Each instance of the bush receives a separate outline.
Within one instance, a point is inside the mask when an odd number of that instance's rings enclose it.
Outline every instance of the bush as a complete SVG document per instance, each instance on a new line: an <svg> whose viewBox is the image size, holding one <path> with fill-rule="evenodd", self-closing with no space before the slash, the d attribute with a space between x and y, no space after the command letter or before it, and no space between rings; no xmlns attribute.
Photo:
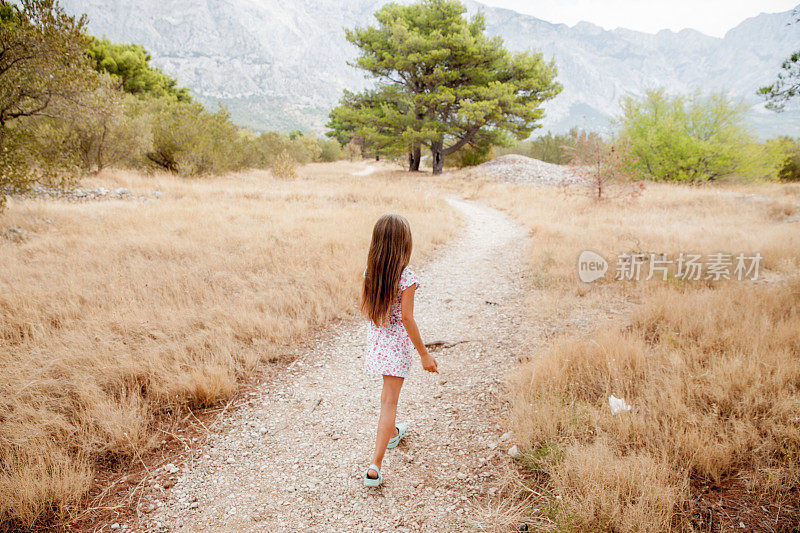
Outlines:
<svg viewBox="0 0 800 533"><path fill-rule="evenodd" d="M318 143L320 147L320 154L318 160L324 162L330 162L337 161L343 158L343 151L341 146L338 141L332 140L327 140L319 139Z"/></svg>
<svg viewBox="0 0 800 533"><path fill-rule="evenodd" d="M491 144L474 145L470 145L458 151L453 157L453 164L458 168L464 168L479 165L493 158L493 148Z"/></svg>
<svg viewBox="0 0 800 533"><path fill-rule="evenodd" d="M785 150L783 159L778 173L778 177L781 181L790 182L795 182L800 181L800 142L792 141L788 139L783 139L783 145Z"/></svg>
<svg viewBox="0 0 800 533"><path fill-rule="evenodd" d="M522 155L550 163L563 165L569 163L572 158L568 148L574 148L581 133L581 132L574 127L569 134L560 134L554 135L550 132L531 140L519 142L509 147L500 147L496 148L497 155L515 154ZM593 133L590 135L598 135Z"/></svg>
<svg viewBox="0 0 800 533"><path fill-rule="evenodd" d="M238 128L231 122L227 111L222 108L216 113L207 113L200 104L177 102L162 98L150 100L150 112L153 123L153 136L152 147L146 157L157 167L184 175L193 176L237 170L243 158L236 158L234 148L239 138Z"/></svg>
<svg viewBox="0 0 800 533"><path fill-rule="evenodd" d="M755 142L744 126L746 107L743 103L733 101L723 94L680 96L669 96L662 90L648 91L643 98L627 97L622 100L623 113L618 121L621 127L621 136L630 142L632 154L638 158L637 167L656 180L699 182L713 180L735 173L759 174L768 167L754 169L747 166L747 152L753 150Z"/></svg>

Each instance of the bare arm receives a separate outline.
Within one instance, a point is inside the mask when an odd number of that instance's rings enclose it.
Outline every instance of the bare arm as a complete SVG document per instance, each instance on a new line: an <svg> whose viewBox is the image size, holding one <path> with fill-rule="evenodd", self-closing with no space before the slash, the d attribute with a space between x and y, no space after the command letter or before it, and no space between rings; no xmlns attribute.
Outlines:
<svg viewBox="0 0 800 533"><path fill-rule="evenodd" d="M412 285L404 290L401 297L401 307L402 321L408 335L413 344L420 355L423 368L427 371L438 373L437 362L429 353L423 342L413 315L414 299L416 285Z"/></svg>

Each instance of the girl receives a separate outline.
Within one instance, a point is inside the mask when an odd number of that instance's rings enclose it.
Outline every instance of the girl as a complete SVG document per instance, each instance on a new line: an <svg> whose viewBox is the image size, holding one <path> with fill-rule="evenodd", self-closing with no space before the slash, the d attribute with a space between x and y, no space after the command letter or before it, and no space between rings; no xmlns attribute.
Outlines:
<svg viewBox="0 0 800 533"><path fill-rule="evenodd" d="M404 217L391 214L382 216L374 226L363 284L361 303L361 310L370 321L365 358L365 370L383 377L380 414L375 448L372 462L364 476L364 484L369 487L378 487L383 479L380 470L385 450L396 447L407 432L407 424L395 424L397 402L403 382L410 372L412 344L420 355L423 368L427 371L438 373L436 361L428 352L422 340L413 315L414 293L419 284L415 274L408 266L412 248L412 238L409 224Z"/></svg>

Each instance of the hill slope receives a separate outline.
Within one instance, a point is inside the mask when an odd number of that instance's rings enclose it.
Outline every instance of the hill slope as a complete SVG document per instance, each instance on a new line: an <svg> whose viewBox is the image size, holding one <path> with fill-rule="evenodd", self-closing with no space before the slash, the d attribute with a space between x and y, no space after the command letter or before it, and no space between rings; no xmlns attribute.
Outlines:
<svg viewBox="0 0 800 533"><path fill-rule="evenodd" d="M360 89L368 83L359 72L346 64L356 52L345 40L343 28L369 24L383 0L349 0L346 4L329 0L214 0L189 4L184 0L139 0L136 4L119 0L61 0L68 12L89 14L91 32L117 41L141 43L153 53L154 63L192 89L197 98L213 108L219 102L229 107L236 122L258 129L323 129L328 110L335 104L344 88ZM663 86L672 91L727 90L754 105L753 117L763 136L781 133L800 135L800 110L779 115L763 110L754 94L758 87L772 81L782 60L800 45L800 25L788 25L791 13L765 14L746 20L720 40L689 29L677 33L665 30L654 35L622 29L608 31L585 22L572 26L550 23L531 16L467 1L470 12L484 11L489 33L502 36L514 50L537 49L556 59L564 92L547 105L545 128L564 130L574 125L597 129L607 126L607 118L618 111L617 100L625 94L641 94L646 88Z"/></svg>

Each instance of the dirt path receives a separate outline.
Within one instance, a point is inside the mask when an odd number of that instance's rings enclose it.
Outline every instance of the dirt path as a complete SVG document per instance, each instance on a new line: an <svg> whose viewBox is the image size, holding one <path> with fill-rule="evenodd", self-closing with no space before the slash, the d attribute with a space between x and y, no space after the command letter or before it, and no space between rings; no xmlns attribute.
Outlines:
<svg viewBox="0 0 800 533"><path fill-rule="evenodd" d="M401 394L398 420L411 421L409 434L397 449L388 451L383 468L385 483L381 489L366 489L361 478L370 458L378 412L379 380L362 373L365 326L362 320L333 326L301 353L291 369L254 394L250 405L229 415L190 470L178 472L175 486L164 494L161 507L148 516L146 527L175 531L472 531L476 504L493 493L494 477L505 460L509 443L503 436L502 377L513 361L512 349L519 319L522 260L526 233L502 213L479 204L460 200L449 200L466 219L462 234L439 252L434 259L417 270L422 285L417 293L416 314L425 340L470 341L435 352L442 375L425 376L417 360Z"/></svg>

